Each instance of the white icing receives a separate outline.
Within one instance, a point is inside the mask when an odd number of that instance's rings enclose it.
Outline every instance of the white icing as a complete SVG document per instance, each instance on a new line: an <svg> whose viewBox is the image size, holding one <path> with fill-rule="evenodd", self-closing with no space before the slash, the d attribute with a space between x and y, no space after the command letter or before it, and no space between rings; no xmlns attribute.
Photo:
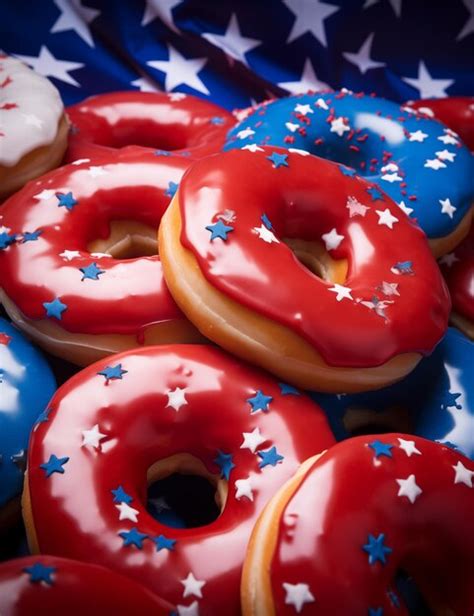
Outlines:
<svg viewBox="0 0 474 616"><path fill-rule="evenodd" d="M7 166L14 166L29 152L39 147L47 145L54 141L57 134L59 121L64 111L63 105L58 91L48 79L37 74L20 61L14 58L0 56L0 165ZM12 104L17 105L9 109L5 108Z"/></svg>

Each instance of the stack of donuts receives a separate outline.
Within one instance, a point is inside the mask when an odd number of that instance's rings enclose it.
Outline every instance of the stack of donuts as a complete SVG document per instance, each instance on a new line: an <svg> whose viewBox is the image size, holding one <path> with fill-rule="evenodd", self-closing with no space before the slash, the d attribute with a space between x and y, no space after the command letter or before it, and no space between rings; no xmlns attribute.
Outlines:
<svg viewBox="0 0 474 616"><path fill-rule="evenodd" d="M55 86L15 59L0 55L0 363L0 615L79 614L230 616L385 616L403 614L473 615L474 609L474 353L473 98L396 103L349 90L310 92L261 103L241 114L182 93L117 92L95 96L65 110Z"/></svg>

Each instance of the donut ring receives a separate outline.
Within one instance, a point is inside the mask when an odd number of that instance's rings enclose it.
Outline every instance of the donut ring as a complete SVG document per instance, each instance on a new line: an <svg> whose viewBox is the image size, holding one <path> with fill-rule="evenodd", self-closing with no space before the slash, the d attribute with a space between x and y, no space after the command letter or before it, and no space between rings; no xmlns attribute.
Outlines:
<svg viewBox="0 0 474 616"><path fill-rule="evenodd" d="M379 98L344 91L325 93L298 95L262 104L245 120L236 125L229 133L225 150L250 145L272 145L290 148L302 148L314 154L352 167L369 181L374 182L408 214L415 219L428 237L434 254L440 256L452 250L467 234L471 219L471 206L474 200L474 188L471 180L474 173L474 160L469 151L451 131L433 119L409 112L395 103Z"/></svg>
<svg viewBox="0 0 474 616"><path fill-rule="evenodd" d="M4 319L0 317L0 529L2 530L13 522L19 513L19 499L23 485L23 473L26 466L26 453L31 428L46 406L56 389L55 379L49 366L39 352L21 334L17 329Z"/></svg>
<svg viewBox="0 0 474 616"><path fill-rule="evenodd" d="M133 145L157 149L167 155L171 150L174 155L188 156L194 159L217 152L223 147L227 131L235 122L235 118L224 109L208 101L182 93L157 93L129 91L96 95L66 109L73 126L69 140L66 161L71 162L77 159L109 155L124 146Z"/></svg>
<svg viewBox="0 0 474 616"><path fill-rule="evenodd" d="M355 395L333 395L314 392L310 395L326 413L337 440L341 440L354 435L376 431L402 431L453 446L466 456L474 459L474 383L472 377L472 368L474 364L474 344L454 328L449 328L447 334L430 357L424 358L411 374L401 382L381 390Z"/></svg>
<svg viewBox="0 0 474 616"><path fill-rule="evenodd" d="M181 176L189 163L183 158L155 156L150 150L127 148L94 166L86 160L57 169L25 187L3 205L0 216L4 231L0 238L1 297L5 308L14 322L48 351L80 365L85 365L103 356L141 344L203 341L201 337L176 306L165 284L156 245L156 229Z"/></svg>
<svg viewBox="0 0 474 616"><path fill-rule="evenodd" d="M306 461L295 475L268 504L256 525L250 541L242 578L242 603L244 616L260 616L305 614L367 616L394 616L408 613L394 590L394 577L400 567L412 577L435 614L471 615L474 602L474 534L465 524L474 514L474 498L473 489L474 463L451 449L420 438L396 433L358 437L338 444L323 454Z"/></svg>
<svg viewBox="0 0 474 616"><path fill-rule="evenodd" d="M20 188L28 181L39 176L60 164L67 146L68 124L61 99L58 91L49 80L37 74L20 61L0 53L0 202Z"/></svg>
<svg viewBox="0 0 474 616"><path fill-rule="evenodd" d="M134 613L143 616L169 616L174 607L163 601L136 582L100 566L78 562L67 559L43 555L39 557L27 557L0 563L0 611L3 616L30 616L34 614L44 614L50 616L82 616L87 613L94 615L109 614L116 616L129 616Z"/></svg>
<svg viewBox="0 0 474 616"><path fill-rule="evenodd" d="M160 227L160 247L165 277L176 302L202 333L221 346L265 368L294 385L320 391L359 391L379 387L398 380L412 370L423 354L429 354L445 332L450 305L447 289L421 230L399 211L393 202L372 185L340 165L302 153L259 147L249 150L236 150L197 161L185 175Z"/></svg>
<svg viewBox="0 0 474 616"><path fill-rule="evenodd" d="M255 521L269 498L291 477L304 459L335 442L322 411L303 395L210 346L176 345L135 350L103 360L72 377L53 398L48 422L39 424L32 434L23 506L30 546L34 550L99 563L136 579L178 607L184 615L186 607L196 614L240 615L239 589L241 570L248 540ZM216 498L223 511L213 523L193 529L168 528L154 519L146 511L147 482L177 472L202 475L216 487Z"/></svg>

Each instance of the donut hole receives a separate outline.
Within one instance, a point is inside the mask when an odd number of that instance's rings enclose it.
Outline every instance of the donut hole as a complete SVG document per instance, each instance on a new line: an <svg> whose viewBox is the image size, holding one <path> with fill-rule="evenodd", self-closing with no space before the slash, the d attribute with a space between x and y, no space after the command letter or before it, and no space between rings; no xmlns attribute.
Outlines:
<svg viewBox="0 0 474 616"><path fill-rule="evenodd" d="M348 266L347 260L335 260L330 256L321 243L317 242L294 238L284 238L283 241L292 251L298 263L308 270L314 275L323 280L330 282L342 284L345 280L347 276Z"/></svg>
<svg viewBox="0 0 474 616"><path fill-rule="evenodd" d="M121 220L117 221L111 221L109 226L110 232L108 238L95 239L88 244L87 248L90 253L101 253L108 254L114 258L120 260L130 259L148 256L153 256L158 254L157 230L150 226L136 221Z"/></svg>
<svg viewBox="0 0 474 616"><path fill-rule="evenodd" d="M399 407L393 407L380 411L363 407L348 407L343 417L343 424L346 431L351 437L368 434L374 434L396 432L409 433L413 433L414 429L413 419L407 409Z"/></svg>

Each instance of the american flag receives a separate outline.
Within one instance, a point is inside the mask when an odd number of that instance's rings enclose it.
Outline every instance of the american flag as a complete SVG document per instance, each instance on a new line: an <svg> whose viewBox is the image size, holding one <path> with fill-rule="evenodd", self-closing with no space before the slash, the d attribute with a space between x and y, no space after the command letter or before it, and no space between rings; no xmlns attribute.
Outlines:
<svg viewBox="0 0 474 616"><path fill-rule="evenodd" d="M245 107L270 97L328 87L367 91L397 101L419 98L474 94L474 0L444 0L437 2L422 0L67 0L0 0L0 47L7 53L23 59L39 73L49 77L59 89L66 104L72 104L96 93L127 89L181 91L207 98L229 109Z"/></svg>

